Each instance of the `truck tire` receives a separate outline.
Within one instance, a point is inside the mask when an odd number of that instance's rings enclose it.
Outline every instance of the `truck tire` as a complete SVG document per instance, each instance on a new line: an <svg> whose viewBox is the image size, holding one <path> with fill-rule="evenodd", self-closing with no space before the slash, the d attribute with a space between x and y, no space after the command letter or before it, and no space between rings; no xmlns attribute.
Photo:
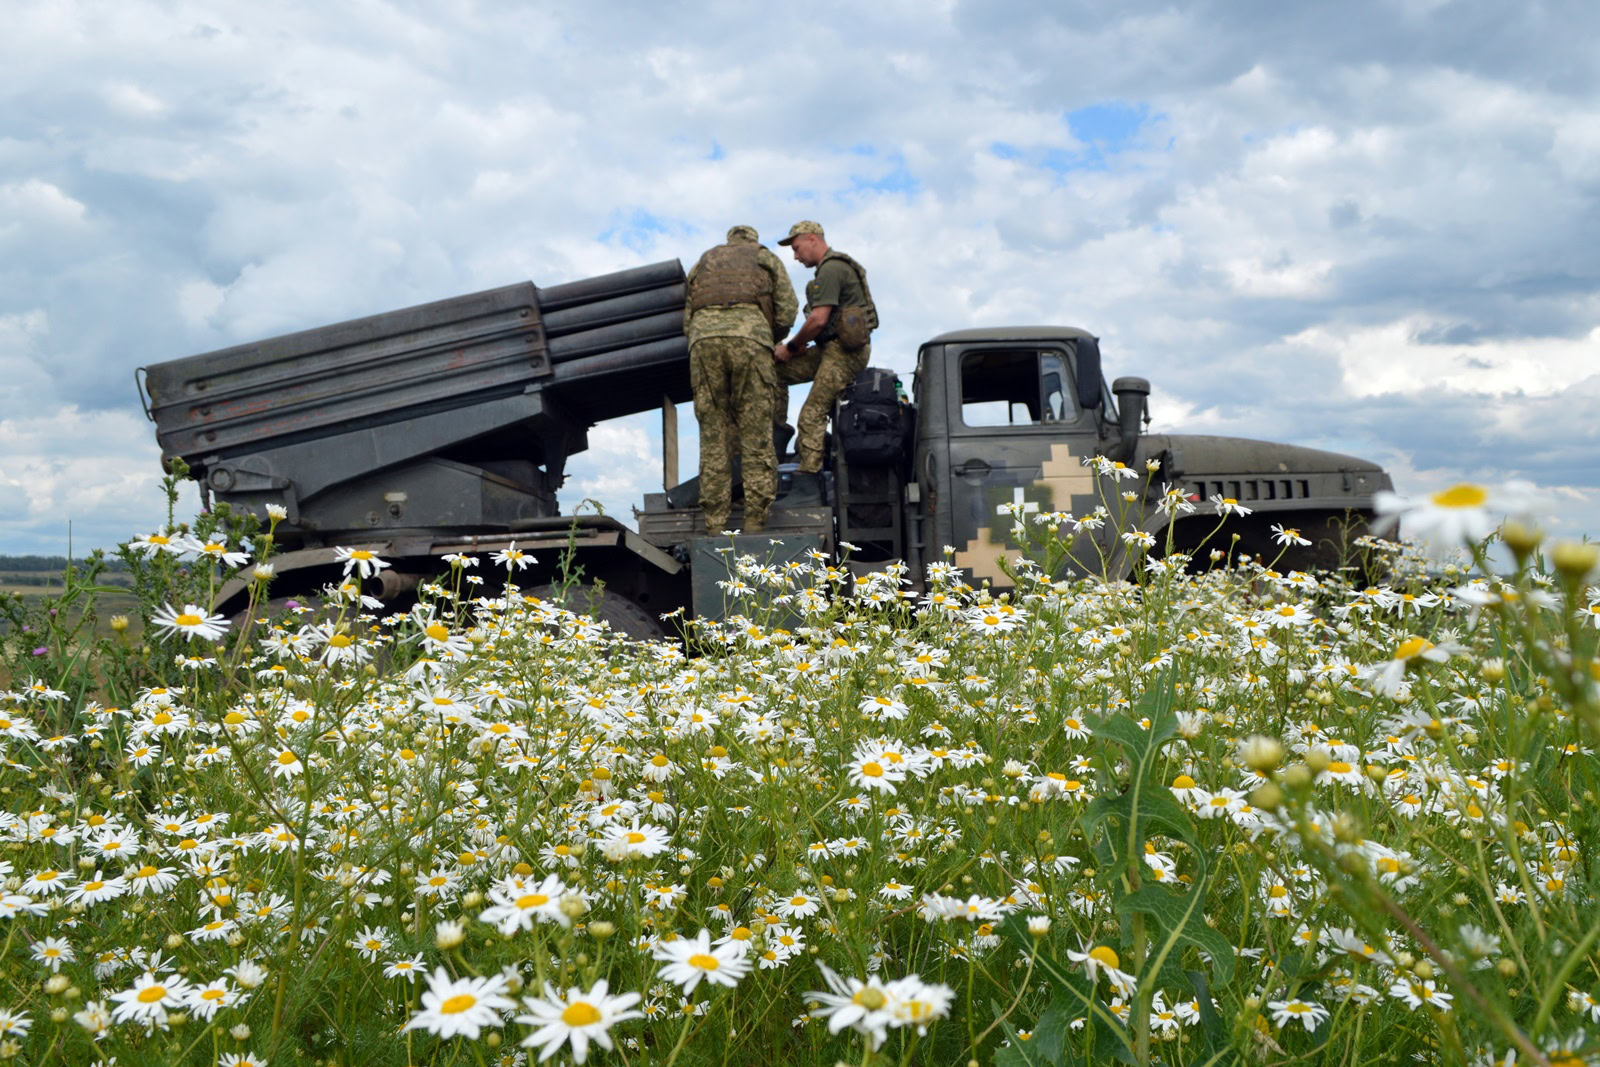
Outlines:
<svg viewBox="0 0 1600 1067"><path fill-rule="evenodd" d="M607 622L613 630L633 640L648 641L664 639L667 632L658 618L630 599L614 592L588 583L575 583L567 589L564 602L558 594L558 587L549 584L538 586L528 591L534 596L561 603L574 613L590 615L599 621Z"/></svg>

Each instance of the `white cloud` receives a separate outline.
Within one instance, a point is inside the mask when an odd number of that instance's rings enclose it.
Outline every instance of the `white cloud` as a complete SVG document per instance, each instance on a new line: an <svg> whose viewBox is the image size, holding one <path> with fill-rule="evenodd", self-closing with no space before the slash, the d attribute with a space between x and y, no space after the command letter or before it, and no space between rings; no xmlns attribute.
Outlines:
<svg viewBox="0 0 1600 1067"><path fill-rule="evenodd" d="M139 118L157 116L167 109L162 101L137 85L126 82L118 82L107 86L104 92L108 103L116 110L131 117Z"/></svg>
<svg viewBox="0 0 1600 1067"><path fill-rule="evenodd" d="M84 222L87 209L83 203L69 195L56 185L38 178L29 178L22 181L0 184L0 236L4 236L7 231L31 223L38 223L73 226Z"/></svg>
<svg viewBox="0 0 1600 1067"><path fill-rule="evenodd" d="M70 405L48 414L14 416L0 419L0 495L11 503L0 511L0 553L46 552L65 555L70 537L76 551L109 546L155 528L165 520L165 502L160 489L159 453L144 416L126 412L87 412ZM184 492L179 519L192 515L199 499L192 487Z"/></svg>
<svg viewBox="0 0 1600 1067"><path fill-rule="evenodd" d="M1427 342L1421 338L1451 324L1420 314L1379 326L1358 328L1315 326L1286 339L1289 345L1304 349L1309 357L1336 361L1341 368L1344 387L1353 398L1392 393L1418 394L1447 389L1488 394L1524 393L1530 395L1550 395L1562 392L1596 372L1596 358L1600 351L1600 325L1578 338L1538 337L1458 343Z"/></svg>

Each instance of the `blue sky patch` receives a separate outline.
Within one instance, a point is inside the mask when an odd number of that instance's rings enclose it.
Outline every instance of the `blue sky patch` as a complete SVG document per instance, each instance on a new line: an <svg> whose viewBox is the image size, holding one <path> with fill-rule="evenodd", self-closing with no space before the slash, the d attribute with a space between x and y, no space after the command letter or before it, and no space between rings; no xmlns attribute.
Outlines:
<svg viewBox="0 0 1600 1067"><path fill-rule="evenodd" d="M1147 104L1130 105L1120 102L1109 102L1077 109L1066 114L1065 119L1074 137L1102 154L1107 155L1122 151L1150 116Z"/></svg>
<svg viewBox="0 0 1600 1067"><path fill-rule="evenodd" d="M1063 114L1063 120L1080 146L1072 149L1050 148L1030 148L1006 142L993 142L988 150L998 159L1023 160L1041 168L1060 174L1075 170L1105 170L1110 157L1128 148L1151 117L1148 105L1112 101L1077 109Z"/></svg>
<svg viewBox="0 0 1600 1067"><path fill-rule="evenodd" d="M655 236L676 234L683 235L692 231L692 227L679 220L666 219L656 215L641 207L637 207L627 211L619 211L612 214L610 226L595 238L603 244L618 243L637 253L643 253L649 249Z"/></svg>

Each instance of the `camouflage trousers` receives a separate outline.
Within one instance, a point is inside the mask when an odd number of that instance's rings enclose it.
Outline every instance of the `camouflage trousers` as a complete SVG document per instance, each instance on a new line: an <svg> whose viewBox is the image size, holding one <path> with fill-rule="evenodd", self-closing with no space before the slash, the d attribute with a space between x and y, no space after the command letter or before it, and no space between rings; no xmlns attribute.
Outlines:
<svg viewBox="0 0 1600 1067"><path fill-rule="evenodd" d="M699 457L700 501L709 534L727 528L731 509L732 457L743 450L742 469L746 531L764 528L777 490L777 461L772 441L773 395L777 385L771 348L744 337L710 337L697 340L690 349L690 371L695 413L699 424Z"/></svg>
<svg viewBox="0 0 1600 1067"><path fill-rule="evenodd" d="M809 381L813 384L796 422L796 456L800 471L817 472L823 467L826 424L833 405L838 396L869 363L870 344L849 352L835 339L821 345L812 345L800 354L776 365L778 387L774 402L779 422L787 421L787 386Z"/></svg>

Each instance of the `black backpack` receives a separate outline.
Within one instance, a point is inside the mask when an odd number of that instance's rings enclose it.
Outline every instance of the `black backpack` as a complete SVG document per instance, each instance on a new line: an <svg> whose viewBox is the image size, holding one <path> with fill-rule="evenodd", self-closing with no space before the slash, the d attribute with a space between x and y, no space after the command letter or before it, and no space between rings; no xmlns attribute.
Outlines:
<svg viewBox="0 0 1600 1067"><path fill-rule="evenodd" d="M897 465L903 463L908 453L909 407L901 401L898 376L891 370L867 367L840 395L835 420L835 431L845 460L852 464L875 465Z"/></svg>

